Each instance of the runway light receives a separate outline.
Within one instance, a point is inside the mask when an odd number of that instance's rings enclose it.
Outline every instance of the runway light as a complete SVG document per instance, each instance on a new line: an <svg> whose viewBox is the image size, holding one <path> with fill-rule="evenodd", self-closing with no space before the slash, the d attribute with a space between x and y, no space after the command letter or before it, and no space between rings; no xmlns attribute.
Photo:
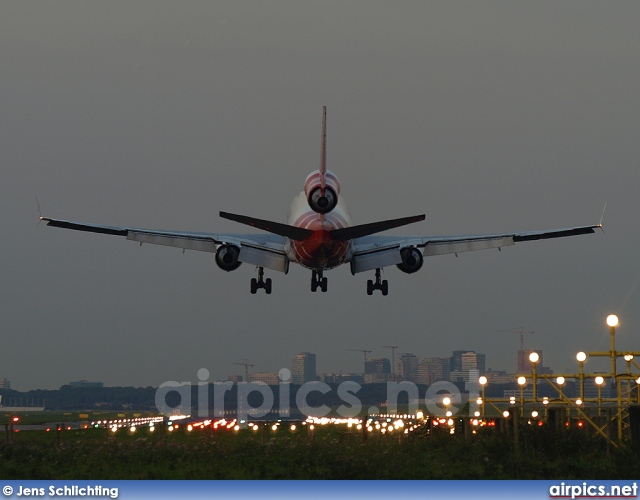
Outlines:
<svg viewBox="0 0 640 500"><path fill-rule="evenodd" d="M581 351L576 354L576 358L578 362L582 363L582 362L586 361L587 357L586 353L582 351Z"/></svg>
<svg viewBox="0 0 640 500"><path fill-rule="evenodd" d="M565 381L565 378L562 376L558 376L556 380L557 384L561 386L564 385Z"/></svg>
<svg viewBox="0 0 640 500"><path fill-rule="evenodd" d="M506 418L508 418L510 415L509 411L505 410L503 413L503 417Z"/></svg>
<svg viewBox="0 0 640 500"><path fill-rule="evenodd" d="M627 355L624 355L624 360L628 362L629 362L633 359L633 355L629 354L625 354Z"/></svg>
<svg viewBox="0 0 640 500"><path fill-rule="evenodd" d="M532 418L537 418L539 415L538 411L534 410L531 414Z"/></svg>
<svg viewBox="0 0 640 500"><path fill-rule="evenodd" d="M530 353L529 358L530 362L534 363L534 364L538 362L539 360L539 355L536 351Z"/></svg>
<svg viewBox="0 0 640 500"><path fill-rule="evenodd" d="M607 316L606 321L607 325L611 327L615 327L617 326L619 322L619 318L614 314L610 314L612 315Z"/></svg>
<svg viewBox="0 0 640 500"><path fill-rule="evenodd" d="M481 376L478 380L480 385L482 385L482 386L486 385L488 381L486 376Z"/></svg>
<svg viewBox="0 0 640 500"><path fill-rule="evenodd" d="M595 383L596 385L600 385L604 384L604 378L602 376L599 376L595 377Z"/></svg>
<svg viewBox="0 0 640 500"><path fill-rule="evenodd" d="M524 386L526 383L526 377L522 376L520 376L519 378L518 376L517 382L519 385Z"/></svg>

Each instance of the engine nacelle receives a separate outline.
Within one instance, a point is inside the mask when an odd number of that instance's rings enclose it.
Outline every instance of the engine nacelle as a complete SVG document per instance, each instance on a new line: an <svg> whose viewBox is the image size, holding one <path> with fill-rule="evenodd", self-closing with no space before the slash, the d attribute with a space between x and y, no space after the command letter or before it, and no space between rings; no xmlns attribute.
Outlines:
<svg viewBox="0 0 640 500"><path fill-rule="evenodd" d="M216 264L223 270L228 272L236 269L242 264L238 259L240 250L237 246L230 244L223 244L217 249L215 257Z"/></svg>
<svg viewBox="0 0 640 500"><path fill-rule="evenodd" d="M304 191L308 201L309 207L317 213L324 214L331 212L336 206L338 202L338 197L340 190L340 185L338 179L332 172L327 170L324 175L324 189L322 186L322 176L320 171L316 170L309 175L306 180L304 186Z"/></svg>
<svg viewBox="0 0 640 500"><path fill-rule="evenodd" d="M414 247L405 247L400 250L402 261L400 264L397 264L397 268L404 272L409 274L414 273L421 269L423 262L423 256L420 250Z"/></svg>

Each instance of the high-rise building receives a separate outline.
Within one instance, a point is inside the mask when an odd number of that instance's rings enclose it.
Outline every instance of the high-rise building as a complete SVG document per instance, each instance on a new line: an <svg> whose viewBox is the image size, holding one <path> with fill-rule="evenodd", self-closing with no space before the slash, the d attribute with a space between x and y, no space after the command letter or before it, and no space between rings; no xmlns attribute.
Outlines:
<svg viewBox="0 0 640 500"><path fill-rule="evenodd" d="M1 379L0 380L0 389L10 389L10 382L8 379L4 378L3 378Z"/></svg>
<svg viewBox="0 0 640 500"><path fill-rule="evenodd" d="M429 358L423 358L418 365L416 381L418 383L430 385L436 382L444 380L449 380L450 368L450 358L444 358L433 357Z"/></svg>
<svg viewBox="0 0 640 500"><path fill-rule="evenodd" d="M300 385L310 381L316 380L316 355L308 352L303 352L295 355L292 362L292 383Z"/></svg>
<svg viewBox="0 0 640 500"><path fill-rule="evenodd" d="M450 359L450 372L458 371L462 371L462 355L471 351L467 350L456 350L455 352L454 350Z"/></svg>
<svg viewBox="0 0 640 500"><path fill-rule="evenodd" d="M391 372L391 364L388 358L373 358L365 360L365 383L385 383L389 381Z"/></svg>
<svg viewBox="0 0 640 500"><path fill-rule="evenodd" d="M471 351L461 355L461 371L465 372L467 371L476 370L482 375L485 371L486 355L477 353Z"/></svg>
<svg viewBox="0 0 640 500"><path fill-rule="evenodd" d="M417 357L413 354L409 353L405 353L400 356L398 363L398 374L401 381L415 381L417 375L417 371L419 362Z"/></svg>
<svg viewBox="0 0 640 500"><path fill-rule="evenodd" d="M278 374L274 372L255 372L249 376L249 382L262 382L268 385L278 385L280 381Z"/></svg>

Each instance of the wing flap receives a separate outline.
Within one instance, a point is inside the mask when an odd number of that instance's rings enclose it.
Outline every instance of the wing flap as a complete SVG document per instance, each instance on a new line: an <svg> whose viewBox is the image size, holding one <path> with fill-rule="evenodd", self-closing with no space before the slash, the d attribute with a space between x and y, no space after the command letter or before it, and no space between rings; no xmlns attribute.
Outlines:
<svg viewBox="0 0 640 500"><path fill-rule="evenodd" d="M423 254L426 256L431 256L465 252L485 249L498 248L506 246L511 246L515 244L513 237L497 237L493 238L440 241L428 241L424 247Z"/></svg>
<svg viewBox="0 0 640 500"><path fill-rule="evenodd" d="M210 252L215 252L217 248L216 242L212 238L195 237L172 235L134 231L128 231L126 238L128 240L151 244L175 247L191 250Z"/></svg>
<svg viewBox="0 0 640 500"><path fill-rule="evenodd" d="M398 264L402 262L399 244L391 247L380 248L359 252L354 255L350 261L351 271L353 275L370 270Z"/></svg>
<svg viewBox="0 0 640 500"><path fill-rule="evenodd" d="M288 271L289 265L289 260L284 252L256 245L246 243L242 243L240 249L240 253L238 258L241 262L285 273L285 275Z"/></svg>

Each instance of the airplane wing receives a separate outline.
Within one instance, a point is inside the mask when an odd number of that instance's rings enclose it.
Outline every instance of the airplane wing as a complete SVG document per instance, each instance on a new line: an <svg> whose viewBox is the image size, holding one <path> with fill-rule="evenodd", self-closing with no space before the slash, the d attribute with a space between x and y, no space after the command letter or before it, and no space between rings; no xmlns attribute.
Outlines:
<svg viewBox="0 0 640 500"><path fill-rule="evenodd" d="M602 227L602 224L587 226L580 226L571 228L513 233L478 235L440 236L393 236L373 235L354 239L355 250L351 262L351 269L353 274L391 265L396 265L402 263L401 249L408 247L421 248L423 256L429 256L450 254L515 245L515 243L520 242L563 237L594 233L596 228Z"/></svg>
<svg viewBox="0 0 640 500"><path fill-rule="evenodd" d="M187 250L195 250L215 253L220 245L235 245L240 251L238 261L287 273L289 261L284 251L285 237L270 233L254 234L214 233L185 232L113 226L70 221L45 217L40 217L49 226L96 233L123 236L128 240L144 243L181 248Z"/></svg>

